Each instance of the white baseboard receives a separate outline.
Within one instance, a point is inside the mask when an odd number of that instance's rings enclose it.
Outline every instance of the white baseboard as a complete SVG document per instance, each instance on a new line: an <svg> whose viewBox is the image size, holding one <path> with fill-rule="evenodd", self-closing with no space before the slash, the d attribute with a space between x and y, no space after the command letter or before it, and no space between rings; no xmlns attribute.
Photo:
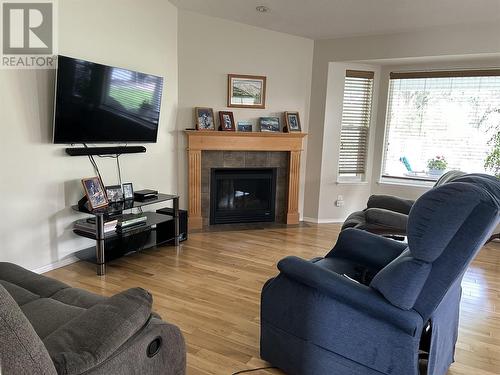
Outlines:
<svg viewBox="0 0 500 375"><path fill-rule="evenodd" d="M345 219L321 219L308 217L304 217L303 220L303 221L307 222L320 224L333 223L343 223Z"/></svg>
<svg viewBox="0 0 500 375"><path fill-rule="evenodd" d="M77 257L73 256L69 256L65 258L36 269L30 270L33 272L40 274L54 270L76 262L80 260Z"/></svg>

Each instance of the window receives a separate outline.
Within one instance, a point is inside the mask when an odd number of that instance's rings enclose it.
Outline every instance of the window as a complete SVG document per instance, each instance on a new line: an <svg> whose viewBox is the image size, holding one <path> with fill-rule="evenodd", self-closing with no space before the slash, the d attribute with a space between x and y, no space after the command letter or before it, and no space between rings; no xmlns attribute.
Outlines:
<svg viewBox="0 0 500 375"><path fill-rule="evenodd" d="M386 124L385 151L382 169L382 177L403 178L408 179L434 181L446 170L456 169L468 172L485 172L485 161L493 146L494 136L500 129L500 70L484 70L482 71L470 71L391 73Z"/></svg>
<svg viewBox="0 0 500 375"><path fill-rule="evenodd" d="M351 179L356 179L361 180L365 174L368 144L369 127L371 118L373 84L374 72L347 70L345 79L341 130L340 145L339 168L338 172L340 180Z"/></svg>

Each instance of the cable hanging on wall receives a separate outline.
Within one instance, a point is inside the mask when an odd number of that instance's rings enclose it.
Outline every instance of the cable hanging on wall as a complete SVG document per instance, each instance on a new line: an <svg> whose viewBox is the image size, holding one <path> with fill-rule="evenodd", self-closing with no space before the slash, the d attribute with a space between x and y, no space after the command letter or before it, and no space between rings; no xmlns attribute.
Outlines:
<svg viewBox="0 0 500 375"><path fill-rule="evenodd" d="M122 186L122 182L121 167L119 158L122 154L117 154L113 155L97 155L98 157L103 158L112 158L116 159L117 169L117 173L119 185ZM91 163L93 167L95 172L99 177L104 187L104 183L98 166L93 156L94 155L88 155L89 160ZM85 144L83 144L85 148L89 147Z"/></svg>

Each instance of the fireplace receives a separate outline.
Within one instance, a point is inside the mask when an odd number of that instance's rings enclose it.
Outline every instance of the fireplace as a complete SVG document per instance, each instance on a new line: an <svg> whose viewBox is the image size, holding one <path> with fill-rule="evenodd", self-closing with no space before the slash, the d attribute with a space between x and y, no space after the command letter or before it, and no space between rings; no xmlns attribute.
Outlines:
<svg viewBox="0 0 500 375"><path fill-rule="evenodd" d="M275 219L279 223L292 224L299 224L299 201L300 163L303 141L307 134L298 132L287 133L271 132L205 132L190 130L186 130L188 158L188 223L190 230L200 229L210 224L211 193L211 168L277 168Z"/></svg>
<svg viewBox="0 0 500 375"><path fill-rule="evenodd" d="M275 221L276 190L276 184L277 172L276 168L211 168L210 191L210 224L244 223L251 222L271 222Z"/></svg>

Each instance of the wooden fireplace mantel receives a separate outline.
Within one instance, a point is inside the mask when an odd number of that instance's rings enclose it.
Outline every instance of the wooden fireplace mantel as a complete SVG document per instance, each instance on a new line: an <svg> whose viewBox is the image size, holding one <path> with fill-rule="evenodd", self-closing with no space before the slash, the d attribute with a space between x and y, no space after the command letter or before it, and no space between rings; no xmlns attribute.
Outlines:
<svg viewBox="0 0 500 375"><path fill-rule="evenodd" d="M203 225L201 205L201 152L206 150L229 151L282 151L289 152L289 169L286 224L297 224L299 220L298 204L299 198L300 166L300 160L304 137L307 133L282 133L260 132L233 132L211 131L201 131L185 130L188 140L188 174L189 182L188 187L189 193L188 208L190 229L199 229Z"/></svg>

